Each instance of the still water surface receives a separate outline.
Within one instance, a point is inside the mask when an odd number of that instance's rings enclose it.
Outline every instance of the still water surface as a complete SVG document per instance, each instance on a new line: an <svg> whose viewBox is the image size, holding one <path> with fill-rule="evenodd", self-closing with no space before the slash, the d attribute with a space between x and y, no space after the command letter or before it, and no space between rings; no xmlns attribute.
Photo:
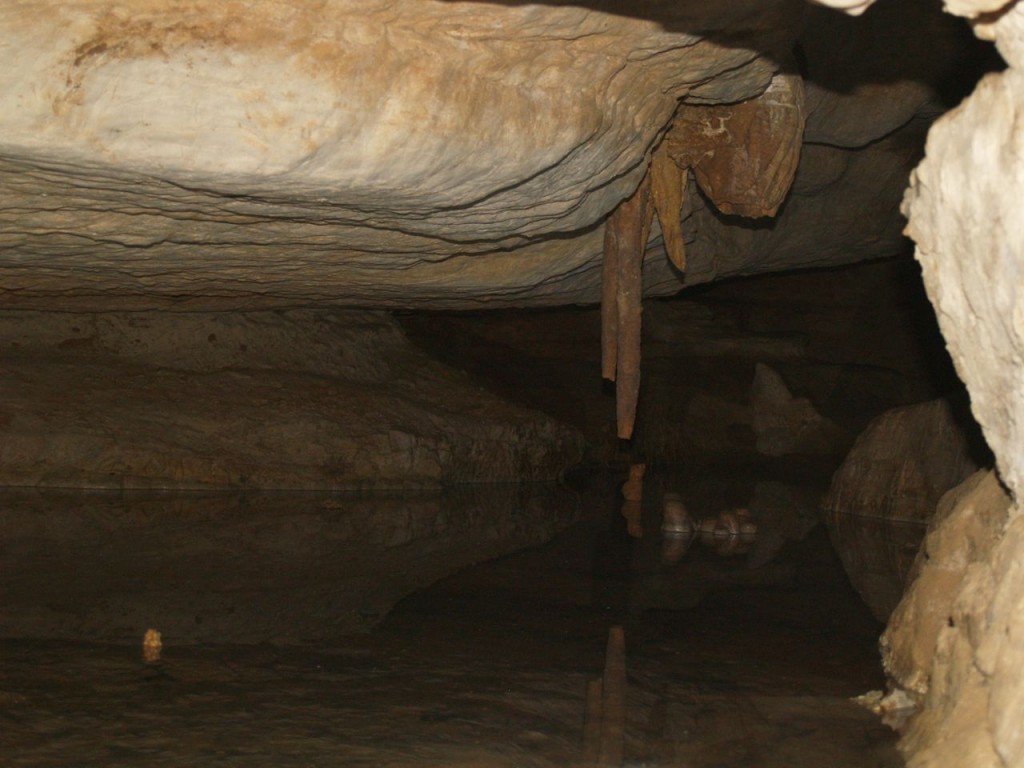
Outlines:
<svg viewBox="0 0 1024 768"><path fill-rule="evenodd" d="M638 518L623 517L619 477L591 479L582 490L545 486L468 488L440 495L354 497L334 494L159 495L6 492L1 495L0 765L12 766L580 766L586 682L602 673L609 627L624 626L627 646L626 765L707 767L900 766L892 733L848 699L883 684L876 647L879 626L850 587L813 508L814 490L760 483L749 500L760 516L756 539L741 546L695 541L680 549L660 534L661 497L668 488L682 493L694 516L711 515L751 494L751 482L738 492L728 481L665 476L649 478ZM142 634L149 627L162 631L164 645L159 662L142 660Z"/></svg>

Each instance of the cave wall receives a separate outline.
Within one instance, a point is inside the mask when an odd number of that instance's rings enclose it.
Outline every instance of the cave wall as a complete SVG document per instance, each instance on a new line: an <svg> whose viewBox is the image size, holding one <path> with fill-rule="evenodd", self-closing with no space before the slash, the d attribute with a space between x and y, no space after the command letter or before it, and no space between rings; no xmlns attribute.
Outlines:
<svg viewBox="0 0 1024 768"><path fill-rule="evenodd" d="M381 311L311 309L273 312L225 313L108 312L100 313L0 311L0 343L6 367L0 386L0 486L103 488L424 489L462 483L555 480L581 457L584 440L578 431L535 410L520 407L480 389L464 375L433 360L410 344L392 317Z"/></svg>
<svg viewBox="0 0 1024 768"><path fill-rule="evenodd" d="M1024 730L1020 726L1024 689L1020 671L1024 658L1024 570L1021 566L1023 516L1019 502L1024 478L1024 398L1020 397L1024 363L1024 301L1021 290L1024 230L1019 201L1024 190L1024 132L1021 114L1024 109L1024 5L993 0L948 0L946 10L968 18L979 36L993 41L1010 68L986 76L967 100L938 121L929 133L925 158L914 172L904 205L926 286L957 371L968 387L974 414L994 452L999 475L981 475L967 481L940 503L940 514L926 540L920 576L898 608L885 638L886 662L894 681L916 706L900 742L910 766L973 766L1003 768L1024 763Z"/></svg>

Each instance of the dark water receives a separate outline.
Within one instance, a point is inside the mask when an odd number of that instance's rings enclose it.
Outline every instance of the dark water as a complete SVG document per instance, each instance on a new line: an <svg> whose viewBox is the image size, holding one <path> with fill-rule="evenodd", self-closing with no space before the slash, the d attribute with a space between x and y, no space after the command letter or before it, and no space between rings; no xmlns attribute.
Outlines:
<svg viewBox="0 0 1024 768"><path fill-rule="evenodd" d="M437 497L360 498L316 495L127 497L29 493L4 495L0 664L0 765L9 766L580 766L586 682L602 673L609 627L623 626L626 638L625 765L700 767L763 766L899 766L893 734L848 698L882 685L876 645L880 627L853 592L816 516L816 490L768 481L737 486L727 480L663 476L647 478L638 517L623 517L618 478L592 479L579 494L563 488L477 488ZM675 548L660 533L661 496L677 489L698 518L739 502L750 504L758 519L757 536L740 546L710 539ZM147 664L141 654L142 633L151 626L164 634L160 660Z"/></svg>

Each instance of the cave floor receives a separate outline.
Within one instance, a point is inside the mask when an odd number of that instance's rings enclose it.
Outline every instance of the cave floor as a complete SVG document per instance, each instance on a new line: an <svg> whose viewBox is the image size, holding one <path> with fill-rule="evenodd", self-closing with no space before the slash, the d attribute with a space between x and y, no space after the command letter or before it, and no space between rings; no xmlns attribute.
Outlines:
<svg viewBox="0 0 1024 768"><path fill-rule="evenodd" d="M159 662L144 663L139 645L19 636L8 626L0 646L0 759L10 766L584 766L582 733L586 683L602 673L609 627L623 626L626 640L625 765L700 768L901 766L893 733L849 699L883 684L876 646L880 628L853 593L820 525L788 538L759 528L757 540L774 544L725 554L696 541L686 553L672 553L658 530L660 493L672 480L648 492L631 534L618 508L620 478L587 484L577 517L549 542L460 570L405 598L373 631L312 642L166 642Z"/></svg>

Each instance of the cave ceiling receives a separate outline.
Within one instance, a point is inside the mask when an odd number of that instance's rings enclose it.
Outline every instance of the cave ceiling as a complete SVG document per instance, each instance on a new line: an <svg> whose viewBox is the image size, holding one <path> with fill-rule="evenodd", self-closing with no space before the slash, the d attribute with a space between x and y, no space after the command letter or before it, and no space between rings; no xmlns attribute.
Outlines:
<svg viewBox="0 0 1024 768"><path fill-rule="evenodd" d="M642 275L644 296L665 295L718 277L842 263L889 255L904 249L898 203L930 122L943 110L937 85L955 64L956 35L930 2L882 2L857 19L795 0L547 5L382 0L137 0L35 0L0 4L0 309L257 309L301 305L464 308L599 302L606 220L661 161L661 205L648 230Z"/></svg>

